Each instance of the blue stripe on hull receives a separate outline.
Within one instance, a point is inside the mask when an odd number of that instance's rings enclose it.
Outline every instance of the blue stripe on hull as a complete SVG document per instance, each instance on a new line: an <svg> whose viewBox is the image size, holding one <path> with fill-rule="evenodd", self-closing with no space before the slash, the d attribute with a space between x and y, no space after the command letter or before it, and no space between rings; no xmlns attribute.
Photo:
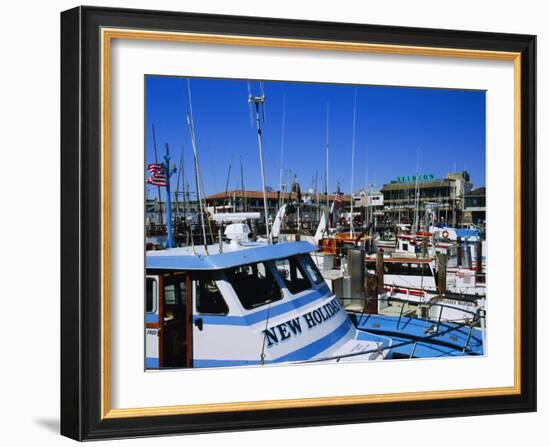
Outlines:
<svg viewBox="0 0 550 447"><path fill-rule="evenodd" d="M145 360L145 365L146 369L158 369L159 367L159 359L157 358L153 358L147 357Z"/></svg>
<svg viewBox="0 0 550 447"><path fill-rule="evenodd" d="M353 327L350 321L347 319L333 331L325 336L299 349L277 358L273 360L266 360L263 364L268 364L286 362L295 362L308 360L319 354L340 341ZM193 362L194 367L209 367L259 365L260 360L226 360L204 359L194 359Z"/></svg>
<svg viewBox="0 0 550 447"><path fill-rule="evenodd" d="M304 347L276 359L277 362L283 362L307 360L324 351L338 342L344 337L353 326L347 317L335 330L312 343Z"/></svg>
<svg viewBox="0 0 550 447"><path fill-rule="evenodd" d="M265 320L266 320L269 313L269 318L273 318L282 314L298 309L319 299L323 299L323 295L318 291L316 290L301 297L273 306L269 309L265 309L243 316L229 316L207 315L193 315L194 318L201 318L205 324L212 325L249 326Z"/></svg>

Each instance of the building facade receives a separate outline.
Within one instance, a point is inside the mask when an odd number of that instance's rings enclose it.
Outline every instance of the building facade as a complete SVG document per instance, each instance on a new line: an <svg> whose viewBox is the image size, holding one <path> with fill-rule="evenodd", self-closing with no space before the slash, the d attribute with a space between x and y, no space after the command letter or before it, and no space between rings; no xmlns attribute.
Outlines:
<svg viewBox="0 0 550 447"><path fill-rule="evenodd" d="M468 171L449 173L444 179L436 179L433 174L424 174L398 177L396 180L384 185L380 190L383 195L385 219L388 223L414 224L418 216L423 217L428 209L432 213L434 222L449 224L455 226L460 224L464 217L465 198L472 188Z"/></svg>
<svg viewBox="0 0 550 447"><path fill-rule="evenodd" d="M471 223L477 225L484 225L486 222L486 187L479 187L481 188L472 189L465 197L464 220L467 223Z"/></svg>

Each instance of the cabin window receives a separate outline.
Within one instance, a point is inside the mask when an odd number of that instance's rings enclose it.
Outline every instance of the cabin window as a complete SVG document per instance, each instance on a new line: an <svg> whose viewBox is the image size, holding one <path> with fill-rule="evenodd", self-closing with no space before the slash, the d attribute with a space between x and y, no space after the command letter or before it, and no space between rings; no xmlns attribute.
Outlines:
<svg viewBox="0 0 550 447"><path fill-rule="evenodd" d="M207 277L203 277L198 280L198 285L196 288L196 306L198 314L203 314L224 315L228 314L229 309L221 293L218 288L216 282L212 279Z"/></svg>
<svg viewBox="0 0 550 447"><path fill-rule="evenodd" d="M282 299L283 295L281 289L273 276L269 263L260 263L236 267L225 271L227 279L232 286L241 303L245 309L252 309Z"/></svg>
<svg viewBox="0 0 550 447"><path fill-rule="evenodd" d="M178 273L176 274L165 274L164 277L164 302L163 300L165 306L176 306L181 305L185 303L186 285L186 277L183 275Z"/></svg>
<svg viewBox="0 0 550 447"><path fill-rule="evenodd" d="M428 263L406 263L384 262L384 270L386 274L402 275L413 276L419 276L430 277L434 275Z"/></svg>
<svg viewBox="0 0 550 447"><path fill-rule="evenodd" d="M157 309L157 281L155 278L151 278L147 277L146 280L146 313L156 313Z"/></svg>
<svg viewBox="0 0 550 447"><path fill-rule="evenodd" d="M300 263L297 257L293 255L293 257L284 259L276 260L275 265L286 286L291 294L297 294L309 289L311 285L310 281L308 280L303 268Z"/></svg>
<svg viewBox="0 0 550 447"><path fill-rule="evenodd" d="M310 277L316 285L320 284L324 282L324 280L320 272L315 264L309 255L300 255L299 257L304 265L306 270Z"/></svg>

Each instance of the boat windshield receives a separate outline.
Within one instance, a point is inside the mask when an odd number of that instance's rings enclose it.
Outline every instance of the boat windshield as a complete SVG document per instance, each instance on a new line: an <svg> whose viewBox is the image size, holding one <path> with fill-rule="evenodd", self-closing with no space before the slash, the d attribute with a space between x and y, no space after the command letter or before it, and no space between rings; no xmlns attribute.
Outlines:
<svg viewBox="0 0 550 447"><path fill-rule="evenodd" d="M229 309L222 295L217 286L214 278L206 274L199 274L197 278L198 282L196 290L196 305L198 313L202 314L223 315L228 315Z"/></svg>
<svg viewBox="0 0 550 447"><path fill-rule="evenodd" d="M311 288L311 284L297 256L293 256L289 258L281 259L275 261L275 265L287 288L292 295L297 294L302 292Z"/></svg>
<svg viewBox="0 0 550 447"><path fill-rule="evenodd" d="M311 258L310 254L306 254L302 255L298 255L310 277L316 285L320 284L324 282L323 278L317 267Z"/></svg>
<svg viewBox="0 0 550 447"><path fill-rule="evenodd" d="M263 262L242 266L225 270L225 273L228 281L232 286L235 292L244 308L248 310L282 299L282 291L272 273L269 263Z"/></svg>

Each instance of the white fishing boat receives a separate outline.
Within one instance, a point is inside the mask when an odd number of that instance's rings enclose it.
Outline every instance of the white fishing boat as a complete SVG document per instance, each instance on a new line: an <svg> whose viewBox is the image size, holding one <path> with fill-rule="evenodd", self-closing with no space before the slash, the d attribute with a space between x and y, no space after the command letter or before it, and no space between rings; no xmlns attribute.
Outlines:
<svg viewBox="0 0 550 447"><path fill-rule="evenodd" d="M390 338L357 329L337 298L331 291L308 254L318 248L305 241L275 243L248 240L249 228L245 222L227 224L225 234L226 240L210 246L182 247L146 252L147 287L146 314L146 369L262 365L285 362L381 360L386 356L392 343Z"/></svg>

